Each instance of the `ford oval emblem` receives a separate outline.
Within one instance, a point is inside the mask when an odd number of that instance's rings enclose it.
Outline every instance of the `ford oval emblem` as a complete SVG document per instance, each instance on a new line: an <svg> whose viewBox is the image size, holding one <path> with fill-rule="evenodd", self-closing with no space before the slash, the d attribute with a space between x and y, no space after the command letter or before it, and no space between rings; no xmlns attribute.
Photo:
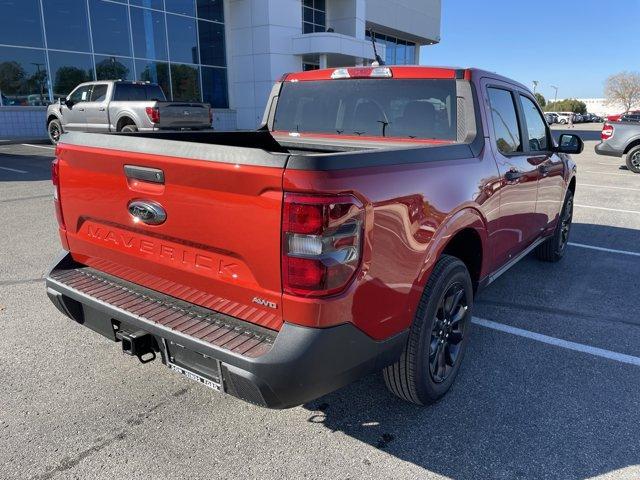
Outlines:
<svg viewBox="0 0 640 480"><path fill-rule="evenodd" d="M167 216L165 211L162 206L155 202L142 200L136 200L129 203L128 208L129 213L133 216L135 222L141 222L150 225L158 225L164 223Z"/></svg>

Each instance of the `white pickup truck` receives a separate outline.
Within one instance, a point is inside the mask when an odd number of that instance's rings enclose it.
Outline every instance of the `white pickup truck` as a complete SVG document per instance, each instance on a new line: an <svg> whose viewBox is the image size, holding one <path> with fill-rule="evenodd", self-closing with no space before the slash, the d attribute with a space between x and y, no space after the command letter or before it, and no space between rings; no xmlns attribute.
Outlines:
<svg viewBox="0 0 640 480"><path fill-rule="evenodd" d="M167 102L164 93L159 85L150 83L111 80L83 83L77 86L67 97L49 106L47 110L47 132L52 143L57 143L61 134L66 131L80 131L101 133L170 130L184 129L199 130L211 128L212 112L209 104L185 102Z"/></svg>

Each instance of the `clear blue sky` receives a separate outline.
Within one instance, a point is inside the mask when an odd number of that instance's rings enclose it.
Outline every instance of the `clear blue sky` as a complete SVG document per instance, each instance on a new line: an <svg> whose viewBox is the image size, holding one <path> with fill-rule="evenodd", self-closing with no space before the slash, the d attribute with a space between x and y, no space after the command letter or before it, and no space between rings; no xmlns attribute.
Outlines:
<svg viewBox="0 0 640 480"><path fill-rule="evenodd" d="M621 0L615 1L589 0L442 0L441 44L421 48L421 64L477 67L496 72L519 81L532 88L532 80L539 80L538 90L548 99L553 99L554 91L549 85L558 85L558 98L602 97L605 78L611 74L626 70L640 71L640 0Z"/></svg>

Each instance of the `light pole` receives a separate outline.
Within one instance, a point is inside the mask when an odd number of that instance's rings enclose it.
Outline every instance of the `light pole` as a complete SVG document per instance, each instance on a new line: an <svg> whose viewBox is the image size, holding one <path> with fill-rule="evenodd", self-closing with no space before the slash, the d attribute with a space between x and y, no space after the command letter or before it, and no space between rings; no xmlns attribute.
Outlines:
<svg viewBox="0 0 640 480"><path fill-rule="evenodd" d="M557 97L558 87L553 85L551 85L549 86L555 90L555 94L554 103L557 103Z"/></svg>
<svg viewBox="0 0 640 480"><path fill-rule="evenodd" d="M537 87L539 83L539 81L535 80L532 81L533 85L533 92L535 95Z"/></svg>

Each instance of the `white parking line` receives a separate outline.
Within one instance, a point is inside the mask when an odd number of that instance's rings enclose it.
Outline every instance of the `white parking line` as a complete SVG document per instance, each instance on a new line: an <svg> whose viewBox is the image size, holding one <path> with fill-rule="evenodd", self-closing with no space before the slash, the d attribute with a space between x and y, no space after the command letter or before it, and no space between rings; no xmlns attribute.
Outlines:
<svg viewBox="0 0 640 480"><path fill-rule="evenodd" d="M49 150L54 149L56 148L52 146L37 145L29 144L22 144L20 145L27 146L36 148L51 149Z"/></svg>
<svg viewBox="0 0 640 480"><path fill-rule="evenodd" d="M579 186L582 187L586 187L602 189L615 189L619 190L636 191L640 191L640 189L636 188L621 187L613 186L609 186L590 184L580 183Z"/></svg>
<svg viewBox="0 0 640 480"><path fill-rule="evenodd" d="M636 175L631 172L624 174L626 173L620 173L604 172L596 171L580 170L581 173L589 173L601 175L605 175L624 176L631 176Z"/></svg>
<svg viewBox="0 0 640 480"><path fill-rule="evenodd" d="M607 248L577 243L569 242L568 245L581 248L589 249L606 252L613 253L621 254L640 257L640 252L627 251Z"/></svg>
<svg viewBox="0 0 640 480"><path fill-rule="evenodd" d="M640 357L633 356L574 342L561 339L541 334L496 322L476 317L472 317L472 323L488 328L526 338L566 349L580 352L630 365L640 366Z"/></svg>
<svg viewBox="0 0 640 480"><path fill-rule="evenodd" d="M601 207L586 205L576 204L573 206L581 208L595 209L599 210L612 211L626 213L640 214L640 211L630 210Z"/></svg>
<svg viewBox="0 0 640 480"><path fill-rule="evenodd" d="M0 167L0 169L17 173L25 174L29 173L27 171L16 169L11 168L7 167Z"/></svg>

